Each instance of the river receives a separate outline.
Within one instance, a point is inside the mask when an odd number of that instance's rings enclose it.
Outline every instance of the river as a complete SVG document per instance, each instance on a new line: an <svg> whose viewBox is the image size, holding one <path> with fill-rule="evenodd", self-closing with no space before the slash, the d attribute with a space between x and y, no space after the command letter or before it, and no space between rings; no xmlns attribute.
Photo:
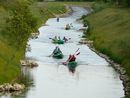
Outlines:
<svg viewBox="0 0 130 98"><path fill-rule="evenodd" d="M59 22L56 21L56 18L52 18L50 19L46 22L46 26L43 26L39 28L40 34L38 38L39 39L32 39L28 42L31 46L31 52L26 52L26 57L30 57L35 58L39 66L36 68L31 69L27 69L25 68L27 72L29 72L31 78L33 78L33 86L32 86L23 94L16 96L11 97L10 95L3 96L0 98L55 98L120 98L124 96L124 92L122 82L119 78L119 73L117 73L105 59L97 55L96 53L89 49L88 45L84 45L78 44L83 34L83 32L81 31L77 31L82 28L83 28L83 24L79 22L75 21L78 19L83 15L88 14L88 12L86 9L79 7L72 7L73 11L73 13L67 17L62 18L61 17ZM59 36L61 37L66 36L67 38L71 38L70 42L66 43L63 45L59 45L59 46L62 51L64 55L64 58L60 60L55 59L51 57L48 57L52 52L57 45L53 44L49 38L51 38L55 36ZM69 54L73 54L79 47L80 49L80 54L77 58L78 65L74 74L70 73L68 70L68 68L60 63L64 61L68 58ZM67 24L72 22L73 26L71 30L66 30L64 29L66 24Z"/></svg>

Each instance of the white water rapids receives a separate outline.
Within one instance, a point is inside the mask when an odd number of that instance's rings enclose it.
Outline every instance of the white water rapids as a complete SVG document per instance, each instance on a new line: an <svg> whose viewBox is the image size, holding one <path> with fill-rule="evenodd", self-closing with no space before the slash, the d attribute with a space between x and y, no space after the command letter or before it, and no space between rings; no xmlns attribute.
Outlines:
<svg viewBox="0 0 130 98"><path fill-rule="evenodd" d="M39 28L40 34L38 39L32 39L28 42L31 46L31 52L26 52L26 57L31 57L35 58L39 66L35 68L29 70L34 81L34 86L29 89L25 94L18 97L16 98L120 98L124 96L124 94L122 82L119 78L119 74L114 70L104 58L102 58L92 51L91 51L87 45L82 45L78 44L83 34L83 32L81 31L77 31L82 28L83 28L83 24L76 21L78 19L83 15L88 13L86 9L79 7L72 7L73 11L71 15L67 17L62 18L61 17L59 22L56 21L56 18L53 18L49 19L46 23L47 26L43 26ZM51 57L48 57L52 52L57 45L53 44L49 38L51 38L55 36L60 36L62 39L65 35L67 38L71 38L70 42L64 44L59 46L64 55L64 58L60 60L55 59ZM69 54L73 54L79 47L80 49L80 55L76 57L78 58L76 60L78 63L78 67L76 68L76 72L73 74L69 72L67 67L59 63L65 61L68 57ZM66 24L67 24L72 22L73 26L71 30L66 30L64 29ZM11 96L4 96L1 98L8 98Z"/></svg>

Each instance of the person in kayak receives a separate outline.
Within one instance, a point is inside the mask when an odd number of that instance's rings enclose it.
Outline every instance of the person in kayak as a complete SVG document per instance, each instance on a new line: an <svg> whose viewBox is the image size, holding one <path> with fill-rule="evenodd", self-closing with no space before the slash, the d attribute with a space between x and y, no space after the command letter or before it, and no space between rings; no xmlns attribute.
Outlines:
<svg viewBox="0 0 130 98"><path fill-rule="evenodd" d="M71 55L70 53L68 60L66 61L71 62L76 60L76 59L75 55Z"/></svg>
<svg viewBox="0 0 130 98"><path fill-rule="evenodd" d="M61 52L61 51L57 45L55 49L54 48L53 54L57 54L57 53Z"/></svg>
<svg viewBox="0 0 130 98"><path fill-rule="evenodd" d="M66 43L68 40L64 35L63 39Z"/></svg>
<svg viewBox="0 0 130 98"><path fill-rule="evenodd" d="M68 24L67 23L66 28L70 28L70 25Z"/></svg>
<svg viewBox="0 0 130 98"><path fill-rule="evenodd" d="M59 22L59 17L57 17L57 22Z"/></svg>
<svg viewBox="0 0 130 98"><path fill-rule="evenodd" d="M55 41L59 40L58 39L56 35L52 40Z"/></svg>
<svg viewBox="0 0 130 98"><path fill-rule="evenodd" d="M59 35L58 40L61 40L60 36Z"/></svg>

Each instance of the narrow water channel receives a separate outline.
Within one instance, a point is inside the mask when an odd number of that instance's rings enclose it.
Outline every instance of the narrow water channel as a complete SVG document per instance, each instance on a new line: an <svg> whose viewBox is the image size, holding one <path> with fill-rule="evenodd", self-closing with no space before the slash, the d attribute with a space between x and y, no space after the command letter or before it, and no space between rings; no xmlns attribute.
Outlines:
<svg viewBox="0 0 130 98"><path fill-rule="evenodd" d="M102 58L92 51L90 50L88 46L78 44L78 42L81 38L83 34L83 32L78 30L82 28L83 24L76 21L78 19L83 15L88 13L86 9L79 7L72 7L73 11L73 13L69 16L64 18L60 18L60 22L57 22L55 17L50 19L46 22L46 26L43 26L39 28L40 34L38 39L33 39L28 42L31 46L31 52L27 52L25 57L31 57L36 59L39 65L38 67L33 69L29 69L31 75L29 75L33 78L34 82L34 86L31 87L25 94L18 97L17 95L17 98L120 98L124 96L124 94L122 82L119 78L119 74L110 66L108 62L106 62L104 58ZM64 55L64 58L60 60L55 59L50 57L48 57L52 52L57 45L53 44L49 38L51 38L55 36L59 36L61 37L66 36L67 38L71 38L70 42L66 43L63 45L59 45L59 46L62 51ZM80 48L80 54L77 58L78 66L75 73L73 74L69 72L67 67L59 63L65 61L68 57L69 54L73 54L76 49ZM72 23L74 27L70 30L67 30L69 31L64 30L66 24L69 24L67 23ZM10 96L4 96L1 98L10 98Z"/></svg>

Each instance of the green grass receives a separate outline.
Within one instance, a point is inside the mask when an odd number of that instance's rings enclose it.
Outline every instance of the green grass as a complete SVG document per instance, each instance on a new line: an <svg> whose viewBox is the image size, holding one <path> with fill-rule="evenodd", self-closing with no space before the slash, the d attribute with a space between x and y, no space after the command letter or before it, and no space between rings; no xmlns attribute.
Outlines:
<svg viewBox="0 0 130 98"><path fill-rule="evenodd" d="M17 49L14 45L13 47L10 43L11 39L8 38L10 37L4 37L2 32L2 30L6 25L5 17L9 17L9 14L8 9L4 8L5 7L0 6L0 21L1 19L0 26L0 84L4 83L5 82L10 82L16 78L20 75L20 68L19 63L20 65L20 59L24 58L25 50L25 45L19 45L20 49ZM65 8L64 4L59 3L57 2L58 3L53 4L55 3L35 3L32 5L30 5L30 8L34 16L37 17L38 23L37 28L41 26L43 24L44 24L47 19L51 17L54 17L54 14L62 14L66 12L67 10ZM16 37L14 36L16 35L12 36L12 37ZM4 34L7 35L7 33ZM3 35L1 35L2 33Z"/></svg>
<svg viewBox="0 0 130 98"><path fill-rule="evenodd" d="M11 47L7 44L0 41L0 47L1 45L0 52L1 50L0 55L0 84L4 82L10 82L10 80L15 79L18 75L19 72L20 74L20 69L18 65L16 67L15 65L19 63L17 59L20 59L18 55L15 55L19 52L17 51L16 51Z"/></svg>
<svg viewBox="0 0 130 98"><path fill-rule="evenodd" d="M90 31L86 33L86 37L92 40L94 40L94 45L96 49L105 54L106 54L112 59L116 62L121 64L121 66L122 66L126 69L127 73L129 76L130 78L130 14L130 10L129 8L125 8L109 7L108 7L103 8L103 9L89 15L85 18L84 17L84 22L89 24L90 29L88 30ZM130 98L130 96L128 97Z"/></svg>
<svg viewBox="0 0 130 98"><path fill-rule="evenodd" d="M48 2L43 2L45 3L40 2L38 3L34 3L34 4L30 6L30 8L34 16L37 17L38 21L38 26L41 26L41 24L44 24L48 18L55 17L54 15L57 14L62 14L66 12L67 11L63 3L56 2L58 3L52 2L54 3Z"/></svg>
<svg viewBox="0 0 130 98"><path fill-rule="evenodd" d="M8 16L8 11L1 6L0 7L0 21L1 19L0 26L0 84L6 82L12 82L10 81L14 79L19 75L20 71L20 67L18 66L19 65L15 66L18 61L16 63L16 58L19 58L17 57L18 56L14 57L17 52L14 50L17 50L12 48L14 47L11 47L8 43L8 39L3 38L2 34L1 36L2 31L1 31L4 26L6 25L5 18L6 17Z"/></svg>
<svg viewBox="0 0 130 98"><path fill-rule="evenodd" d="M109 55L116 57L112 59L122 59L116 62L122 63L123 60L128 59L130 58L130 48L129 50L130 44L130 30L129 26L130 22L130 18L129 20L130 14L128 13L130 10L130 9L126 9L112 8L107 8L103 10L99 12L89 15L87 18L88 21L91 26L91 30L88 34L90 39L92 39L96 42L94 44L98 49L101 48L102 50L102 52L109 51L105 53L111 54Z"/></svg>

